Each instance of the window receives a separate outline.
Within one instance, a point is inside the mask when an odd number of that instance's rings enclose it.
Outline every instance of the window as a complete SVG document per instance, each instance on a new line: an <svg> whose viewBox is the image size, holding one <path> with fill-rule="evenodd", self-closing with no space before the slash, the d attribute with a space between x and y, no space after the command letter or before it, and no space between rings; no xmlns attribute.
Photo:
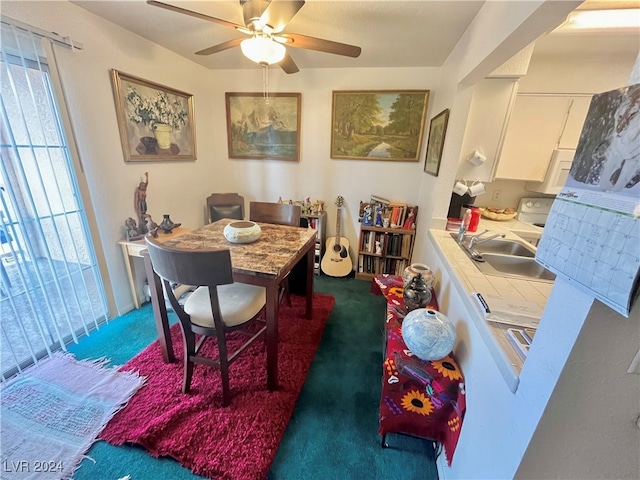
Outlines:
<svg viewBox="0 0 640 480"><path fill-rule="evenodd" d="M107 317L106 299L68 144L53 91L49 68L45 59L42 36L8 23L3 17L0 68L0 208L0 360L3 379L58 349L66 349L65 345L99 326Z"/></svg>

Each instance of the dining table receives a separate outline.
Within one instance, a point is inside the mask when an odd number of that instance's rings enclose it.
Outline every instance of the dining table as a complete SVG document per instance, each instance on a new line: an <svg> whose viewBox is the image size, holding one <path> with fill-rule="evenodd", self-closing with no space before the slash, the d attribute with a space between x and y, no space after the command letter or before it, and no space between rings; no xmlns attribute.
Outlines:
<svg viewBox="0 0 640 480"><path fill-rule="evenodd" d="M309 228L289 226L257 222L261 229L261 234L258 240L251 243L231 243L224 237L224 229L226 225L237 220L225 218L163 241L164 245L184 249L229 249L234 281L266 287L265 315L266 319L266 342L267 382L269 390L273 391L277 390L278 347L278 315L280 299L279 286L296 264L306 257L306 265L305 318L311 318L313 303L314 260L316 236L316 230ZM162 356L165 363L175 362L168 317L161 280L155 272L147 251L142 251L144 263L150 289L152 305Z"/></svg>

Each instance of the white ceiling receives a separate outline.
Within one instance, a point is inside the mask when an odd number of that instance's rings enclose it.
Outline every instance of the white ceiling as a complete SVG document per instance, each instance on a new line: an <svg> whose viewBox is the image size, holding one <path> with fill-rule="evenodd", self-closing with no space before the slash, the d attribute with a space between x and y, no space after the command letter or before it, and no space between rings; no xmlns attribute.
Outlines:
<svg viewBox="0 0 640 480"><path fill-rule="evenodd" d="M484 3L480 0L422 0L402 1L370 0L308 0L283 31L302 34L362 47L361 56L354 58L289 47L288 52L300 69L315 68L414 67L440 67ZM73 3L107 20L173 51L184 57L211 69L233 69L256 68L256 64L245 58L238 47L207 56L194 55L196 51L236 38L246 38L243 34L229 27L149 5L143 0L114 1L92 0L78 0ZM547 35L536 49L546 54L570 53L574 55L594 49L638 49L639 38L637 31L631 39L627 36L583 35L579 37L555 34ZM239 0L186 1L166 0L171 4L238 24L244 24Z"/></svg>

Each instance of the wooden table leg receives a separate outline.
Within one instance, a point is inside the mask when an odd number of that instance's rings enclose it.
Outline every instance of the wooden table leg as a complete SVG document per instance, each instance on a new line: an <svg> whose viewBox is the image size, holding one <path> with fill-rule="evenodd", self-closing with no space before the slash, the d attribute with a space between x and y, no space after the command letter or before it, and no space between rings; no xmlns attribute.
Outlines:
<svg viewBox="0 0 640 480"><path fill-rule="evenodd" d="M306 307L305 318L312 318L313 300L313 292L314 272L315 250L315 243L309 249L307 253L307 259L306 288Z"/></svg>
<svg viewBox="0 0 640 480"><path fill-rule="evenodd" d="M273 282L266 286L266 345L267 367L267 374L268 388L271 392L277 390L278 384L277 376L278 372L278 324L277 320L278 310L279 288L278 284Z"/></svg>
<svg viewBox="0 0 640 480"><path fill-rule="evenodd" d="M173 348L168 318L161 281L152 268L150 257L147 251L143 250L142 255L144 261L145 269L150 290L151 299L158 336L160 344L163 361L167 363L176 361Z"/></svg>

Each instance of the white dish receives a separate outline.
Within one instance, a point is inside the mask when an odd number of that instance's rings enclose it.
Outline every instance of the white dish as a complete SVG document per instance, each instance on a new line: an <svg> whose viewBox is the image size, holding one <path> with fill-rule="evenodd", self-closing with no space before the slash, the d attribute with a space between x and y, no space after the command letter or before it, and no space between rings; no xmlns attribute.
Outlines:
<svg viewBox="0 0 640 480"><path fill-rule="evenodd" d="M228 242L243 244L255 242L261 237L261 229L259 225L254 222L248 221L236 221L228 224L224 227L223 233Z"/></svg>

